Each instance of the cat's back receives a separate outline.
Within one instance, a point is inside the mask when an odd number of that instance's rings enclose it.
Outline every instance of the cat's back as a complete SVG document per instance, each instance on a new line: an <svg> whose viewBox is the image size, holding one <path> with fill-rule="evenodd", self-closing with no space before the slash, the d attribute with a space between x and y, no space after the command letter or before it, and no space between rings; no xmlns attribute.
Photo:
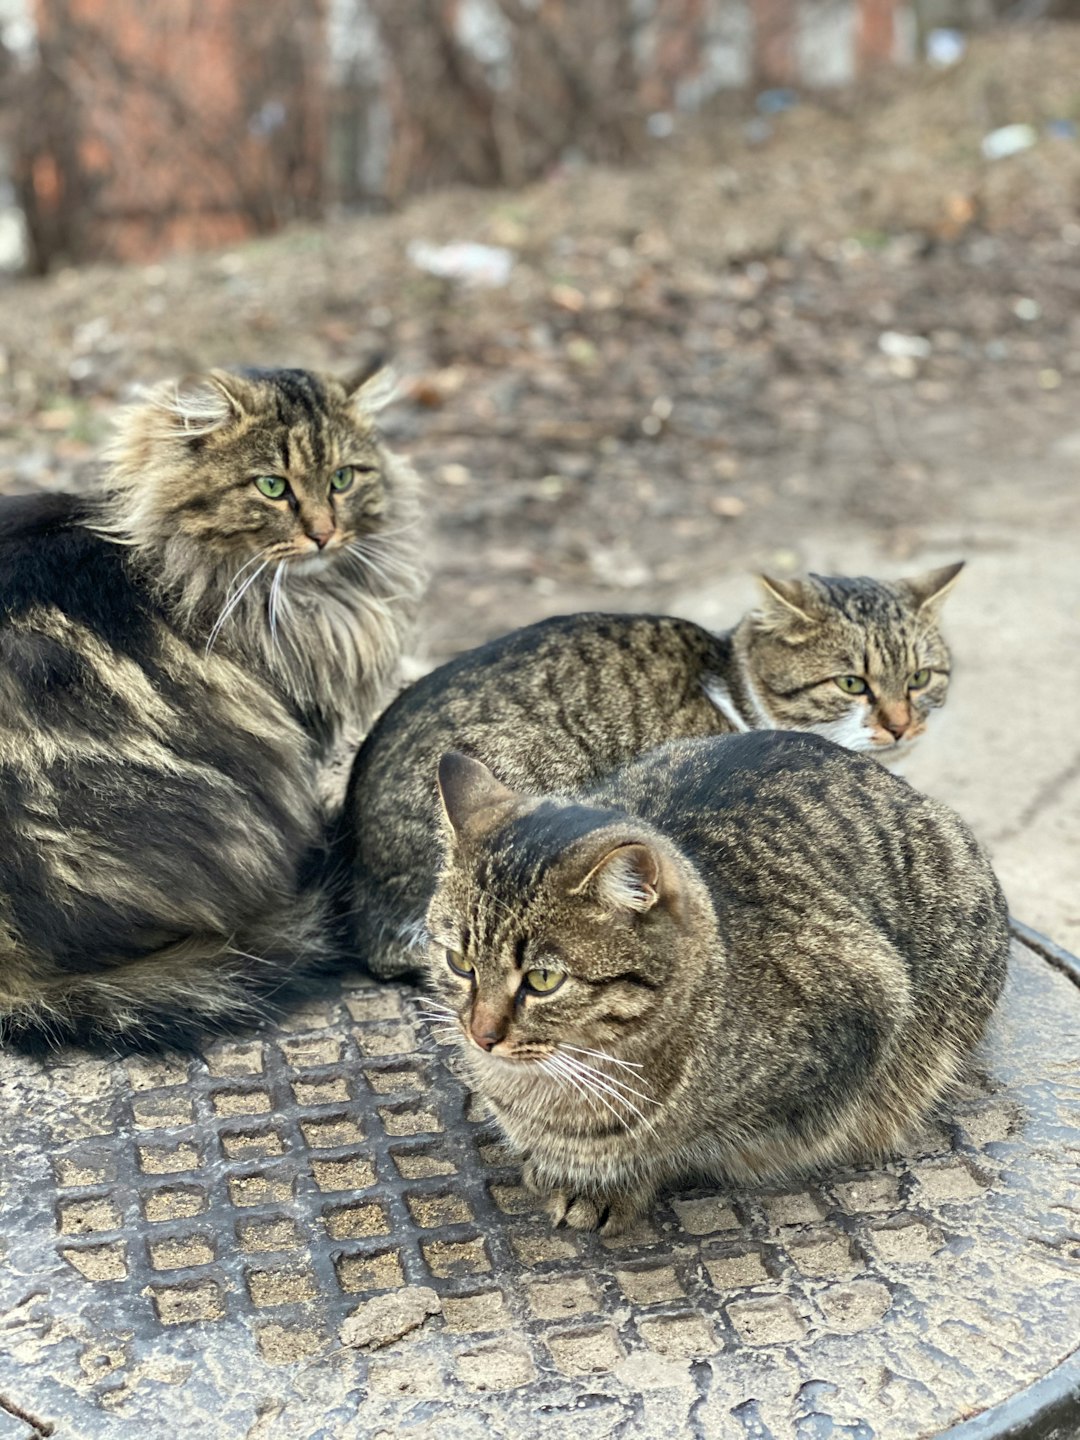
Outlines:
<svg viewBox="0 0 1080 1440"><path fill-rule="evenodd" d="M108 648L141 660L151 650L154 609L148 593L131 577L124 548L98 535L91 526L97 515L92 504L68 493L0 499L0 634L6 632L5 655L11 664L32 663L45 675L76 633L88 634Z"/></svg>
<svg viewBox="0 0 1080 1440"><path fill-rule="evenodd" d="M589 612L551 617L469 650L415 682L386 710L361 747L354 772L353 789L370 787L379 776L402 778L415 767L422 769L425 792L433 787L434 763L447 748L464 749L499 767L509 783L531 784L566 773L571 782L607 767L636 752L654 730L658 739L667 720L679 709L700 708L703 717L714 713L702 691L702 675L722 641L688 620L647 614L606 614ZM543 736L542 751L533 741Z"/></svg>
<svg viewBox="0 0 1080 1440"><path fill-rule="evenodd" d="M964 821L947 806L924 795L867 756L853 753L815 735L777 731L675 742L624 768L611 787L623 805L669 835L697 865L723 904L767 914L813 915L813 906L854 904L888 933L923 934L931 924L948 925L959 909L1000 928L1004 923L1004 903L988 859Z"/></svg>

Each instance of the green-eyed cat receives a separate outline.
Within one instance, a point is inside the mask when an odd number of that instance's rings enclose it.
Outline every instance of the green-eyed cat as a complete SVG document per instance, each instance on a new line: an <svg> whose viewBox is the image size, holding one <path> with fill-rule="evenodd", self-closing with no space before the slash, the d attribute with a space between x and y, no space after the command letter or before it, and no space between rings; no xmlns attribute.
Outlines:
<svg viewBox="0 0 1080 1440"><path fill-rule="evenodd" d="M395 665L420 585L412 535L417 477L381 445L373 415L385 397L380 378L353 392L334 379L287 370L211 375L158 391L124 418L101 493L85 498L50 494L0 504L0 1039L79 1038L116 1044L148 1041L258 1014L262 999L329 950L325 901L308 881L322 832L316 760L336 735L368 723Z"/></svg>
<svg viewBox="0 0 1080 1440"><path fill-rule="evenodd" d="M428 913L428 979L436 996L431 1017L461 1041L471 1083L489 1106L556 1223L617 1234L650 1204L658 1188L691 1174L749 1182L784 1180L835 1162L887 1155L950 1089L990 1018L1004 979L1009 941L1005 901L985 855L958 816L871 761L811 735L775 733L677 742L644 756L577 798L518 795L478 762L453 751L441 761L438 777L447 824L446 857Z"/></svg>
<svg viewBox="0 0 1080 1440"><path fill-rule="evenodd" d="M892 584L863 578L763 579L763 603L729 632L716 635L686 620L663 616L582 614L549 619L491 642L436 669L398 697L376 724L356 757L342 819L340 850L347 879L352 951L380 978L417 970L423 918L438 862L439 832L433 774L440 754L453 747L484 761L507 783L528 790L575 790L666 740L762 729L805 729L887 760L899 754L925 729L930 712L945 702L951 658L940 629L940 607L962 568L959 564Z"/></svg>

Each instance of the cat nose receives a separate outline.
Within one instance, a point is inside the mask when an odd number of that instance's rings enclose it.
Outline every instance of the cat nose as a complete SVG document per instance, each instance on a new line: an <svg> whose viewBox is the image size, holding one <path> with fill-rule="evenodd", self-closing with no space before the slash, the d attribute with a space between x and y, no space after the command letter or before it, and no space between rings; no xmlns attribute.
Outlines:
<svg viewBox="0 0 1080 1440"><path fill-rule="evenodd" d="M332 537L334 532L332 528L321 528L317 529L310 529L306 532L309 538L314 540L319 549L323 549Z"/></svg>
<svg viewBox="0 0 1080 1440"><path fill-rule="evenodd" d="M482 1005L478 1005L474 1010L470 1019L469 1031L472 1038L483 1050L490 1051L506 1036L508 1025L505 1015L498 1014Z"/></svg>
<svg viewBox="0 0 1080 1440"><path fill-rule="evenodd" d="M907 722L891 720L885 721L885 727L893 736L897 740L901 739L906 732L908 727Z"/></svg>

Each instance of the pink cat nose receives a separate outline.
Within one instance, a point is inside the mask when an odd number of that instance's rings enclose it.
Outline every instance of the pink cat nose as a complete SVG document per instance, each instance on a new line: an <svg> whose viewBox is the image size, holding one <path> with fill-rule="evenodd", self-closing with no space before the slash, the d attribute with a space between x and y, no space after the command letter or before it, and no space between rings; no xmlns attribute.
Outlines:
<svg viewBox="0 0 1080 1440"><path fill-rule="evenodd" d="M906 732L908 727L906 722L886 721L885 727L898 741Z"/></svg>
<svg viewBox="0 0 1080 1440"><path fill-rule="evenodd" d="M469 1032L472 1039L485 1051L490 1051L507 1035L508 1023L506 1015L497 1008L478 1000L474 1007L469 1026Z"/></svg>
<svg viewBox="0 0 1080 1440"><path fill-rule="evenodd" d="M309 537L314 540L320 550L325 547L334 534L333 529L320 529L307 532Z"/></svg>

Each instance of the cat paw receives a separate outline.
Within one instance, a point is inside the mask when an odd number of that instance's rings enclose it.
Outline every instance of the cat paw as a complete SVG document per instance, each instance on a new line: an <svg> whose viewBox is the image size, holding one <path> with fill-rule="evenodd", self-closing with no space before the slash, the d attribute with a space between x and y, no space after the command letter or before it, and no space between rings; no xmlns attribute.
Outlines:
<svg viewBox="0 0 1080 1440"><path fill-rule="evenodd" d="M606 1236L615 1236L630 1228L642 1209L639 1197L628 1195L609 1197L598 1197L567 1191L555 1191L548 1194L545 1208L554 1225L580 1230L597 1231Z"/></svg>
<svg viewBox="0 0 1080 1440"><path fill-rule="evenodd" d="M640 1196L625 1195L613 1198L608 1205L599 1227L600 1235L607 1237L621 1235L633 1226L645 1207Z"/></svg>
<svg viewBox="0 0 1080 1440"><path fill-rule="evenodd" d="M604 1213L595 1201L587 1196L577 1194L571 1191L555 1191L548 1194L545 1207L547 1213L556 1227L561 1225L571 1229L586 1230L595 1230L599 1227Z"/></svg>
<svg viewBox="0 0 1080 1440"><path fill-rule="evenodd" d="M542 1185L537 1176L536 1168L533 1162L526 1158L522 1166L521 1176L523 1187L533 1195L547 1195L547 1186Z"/></svg>

